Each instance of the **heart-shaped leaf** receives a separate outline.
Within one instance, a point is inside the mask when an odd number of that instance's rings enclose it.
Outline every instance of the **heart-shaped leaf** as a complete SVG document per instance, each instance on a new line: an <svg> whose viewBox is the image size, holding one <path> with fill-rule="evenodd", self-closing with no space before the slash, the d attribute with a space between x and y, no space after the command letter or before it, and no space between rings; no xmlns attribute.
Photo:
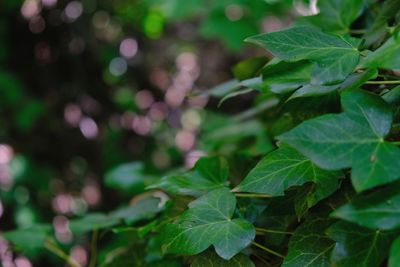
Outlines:
<svg viewBox="0 0 400 267"><path fill-rule="evenodd" d="M287 146L283 146L269 154L256 165L239 185L235 189L235 191L251 192L258 193L269 194L272 196L277 196L284 195L285 190L292 186L299 186L309 182L315 183L316 187L314 194L314 202L309 204L314 204L334 192L337 188L340 172L329 171L323 170L316 166L313 162L293 148Z"/></svg>
<svg viewBox="0 0 400 267"><path fill-rule="evenodd" d="M360 91L342 93L342 102L344 113L324 115L304 122L290 131L278 137L278 139L296 148L323 169L335 170L352 167L351 180L357 191L361 191L396 180L400 177L400 149L394 145L384 140L390 129L392 121L392 113L390 108L380 97Z"/></svg>
<svg viewBox="0 0 400 267"><path fill-rule="evenodd" d="M189 210L182 214L175 223L167 225L162 233L164 242L163 251L172 253L187 254L191 255L199 253L205 250L212 245L214 246L217 254L223 258L229 260L247 246L248 246L255 236L255 230L253 225L249 222L243 219L234 219L232 218L236 205L236 198L227 188L223 188L212 191L189 204Z"/></svg>
<svg viewBox="0 0 400 267"><path fill-rule="evenodd" d="M288 61L310 60L313 64L312 79L312 84L330 84L337 83L344 80L355 68L359 61L360 54L357 48L360 44L360 40L353 38L348 38L324 33L317 28L304 26L302 27L296 27L276 32L258 35L248 38L247 41L257 44L267 49L274 55L283 60Z"/></svg>

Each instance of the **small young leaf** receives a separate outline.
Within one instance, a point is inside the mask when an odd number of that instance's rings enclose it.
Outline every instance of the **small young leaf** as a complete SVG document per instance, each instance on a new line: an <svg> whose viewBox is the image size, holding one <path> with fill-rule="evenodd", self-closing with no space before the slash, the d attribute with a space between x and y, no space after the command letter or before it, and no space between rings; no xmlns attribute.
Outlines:
<svg viewBox="0 0 400 267"><path fill-rule="evenodd" d="M167 225L162 233L162 239L164 240L163 251L171 253L188 254L190 255L197 254L205 250L210 246L213 245L218 255L227 260L229 260L247 246L248 246L255 236L255 230L253 225L249 222L243 219L231 219L237 203L235 197L227 188L214 190L189 204L189 210L182 214L175 223Z"/></svg>
<svg viewBox="0 0 400 267"><path fill-rule="evenodd" d="M347 38L324 33L317 28L309 27L296 27L280 31L254 36L247 39L248 41L259 45L267 49L273 54L279 58L288 61L310 60L313 64L312 79L312 84L333 84L342 81L354 70L358 63L360 55L357 48L360 44L360 40L353 38Z"/></svg>

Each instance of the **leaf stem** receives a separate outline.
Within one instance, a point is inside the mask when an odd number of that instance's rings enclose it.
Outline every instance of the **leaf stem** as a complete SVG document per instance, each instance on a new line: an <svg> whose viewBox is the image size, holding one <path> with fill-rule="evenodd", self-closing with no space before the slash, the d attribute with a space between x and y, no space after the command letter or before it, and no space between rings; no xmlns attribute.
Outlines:
<svg viewBox="0 0 400 267"><path fill-rule="evenodd" d="M400 141L396 141L392 142L389 143L396 145L400 145Z"/></svg>
<svg viewBox="0 0 400 267"><path fill-rule="evenodd" d="M54 254L58 256L62 259L72 267L82 267L81 265L68 255L60 248L55 243L50 240L46 240L44 244L44 247Z"/></svg>
<svg viewBox="0 0 400 267"><path fill-rule="evenodd" d="M94 229L92 234L91 247L91 256L90 260L89 267L94 267L96 266L97 256L97 250L98 234L98 230L96 229Z"/></svg>
<svg viewBox="0 0 400 267"><path fill-rule="evenodd" d="M390 80L388 81L367 81L366 84L400 84L400 80Z"/></svg>
<svg viewBox="0 0 400 267"><path fill-rule="evenodd" d="M260 228L256 228L255 227L256 231L263 233L268 233L283 234L291 235L294 233L292 232L283 231L268 229Z"/></svg>
<svg viewBox="0 0 400 267"><path fill-rule="evenodd" d="M257 247L269 253L279 257L282 258L283 258L285 257L281 254L264 246L254 241L252 241L252 244Z"/></svg>
<svg viewBox="0 0 400 267"><path fill-rule="evenodd" d="M351 29L348 31L352 34L363 34L367 32L367 30L365 29Z"/></svg>
<svg viewBox="0 0 400 267"><path fill-rule="evenodd" d="M232 192L234 193L236 197L240 197L255 198L270 198L273 196L266 194L260 194L254 193L256 194L250 193L242 193Z"/></svg>

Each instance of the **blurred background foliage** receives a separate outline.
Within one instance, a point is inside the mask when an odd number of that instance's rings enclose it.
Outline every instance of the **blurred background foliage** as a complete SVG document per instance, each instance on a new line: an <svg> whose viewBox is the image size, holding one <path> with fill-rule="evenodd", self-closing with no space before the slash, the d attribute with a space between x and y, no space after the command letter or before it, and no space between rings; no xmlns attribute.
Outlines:
<svg viewBox="0 0 400 267"><path fill-rule="evenodd" d="M239 81L252 76L251 67L263 65L267 59L260 57L237 65L232 71L231 66L243 59L264 54L243 42L246 37L262 32L277 30L288 25L299 15L310 15L309 1L283 0L117 0L109 1L87 0L76 1L58 0L14 0L0 2L0 231L35 227L33 231L13 238L23 238L28 252L22 256L19 251L11 250L7 241L0 239L0 255L3 266L27 267L32 266L62 266L62 260L54 255L55 245L60 246L74 259L83 266L89 265L90 243L97 236L85 234L94 222L100 228L113 225L113 219L124 219L128 225L152 217L161 207L154 204L154 198L164 200L168 197L162 192L145 191L146 187L153 184L172 171L188 169L203 155L219 154L229 156L233 162L252 161L251 157L269 151L272 146L262 124L250 117L274 101L269 95L243 94L240 98L228 99L229 103L218 106L219 98L234 88L240 87ZM117 262L109 252L120 244L137 247L134 267L156 262L160 259L157 240L150 240L146 245L146 256L139 236L146 234L150 226L144 224L139 232L113 236L105 233L97 255L103 266L129 266ZM283 119L273 131L283 131L290 122ZM129 210L129 203L143 206L142 213ZM55 239L50 242L43 240L48 231L54 231ZM39 240L53 254L36 246ZM178 261L170 260L168 266L180 266ZM211 90L215 86L225 81L229 82ZM50 223L50 228L40 223ZM125 231L116 227L115 232ZM232 167L240 169L244 164ZM122 256L127 251L119 251Z"/></svg>

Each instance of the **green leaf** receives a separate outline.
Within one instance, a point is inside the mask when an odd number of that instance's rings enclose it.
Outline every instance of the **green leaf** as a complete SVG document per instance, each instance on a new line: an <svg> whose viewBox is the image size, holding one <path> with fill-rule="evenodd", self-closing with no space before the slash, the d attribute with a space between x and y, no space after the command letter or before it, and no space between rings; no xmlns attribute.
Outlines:
<svg viewBox="0 0 400 267"><path fill-rule="evenodd" d="M323 1L318 1L319 14L312 16L305 16L300 18L299 24L311 24L322 29L326 31L338 33L347 33L351 25L356 18L360 16L363 10L363 0L325 0Z"/></svg>
<svg viewBox="0 0 400 267"><path fill-rule="evenodd" d="M381 266L381 264L388 254L391 242L396 236L396 232L392 231L390 232L386 232L378 230L372 230L345 222L338 222L331 226L327 231L328 236L335 240L336 244L332 254L331 260L334 262L335 266L342 267L351 267L355 266L366 267L370 267Z"/></svg>
<svg viewBox="0 0 400 267"><path fill-rule="evenodd" d="M162 179L159 183L152 186L149 188L161 188L170 192L175 193L191 195L197 195L208 191L226 186L226 182L229 174L229 167L227 161L220 157L215 156L213 157L204 157L198 160L195 165L193 171L180 175L172 175L164 177Z"/></svg>
<svg viewBox="0 0 400 267"><path fill-rule="evenodd" d="M378 9L377 15L372 24L367 31L363 37L365 41L365 47L369 47L375 43L379 43L386 36L387 32L388 23L398 14L398 10L400 5L400 0L387 0L381 3L374 7Z"/></svg>
<svg viewBox="0 0 400 267"><path fill-rule="evenodd" d="M227 260L229 260L247 246L248 246L255 236L255 230L253 225L249 222L243 219L232 218L236 205L236 200L234 195L227 189L223 188L211 192L189 204L189 210L182 214L175 223L167 225L162 233L162 237L164 241L163 251L171 253L188 254L190 255L197 254L205 250L210 246L213 245L218 255Z"/></svg>
<svg viewBox="0 0 400 267"><path fill-rule="evenodd" d="M190 266L191 267L255 267L254 263L246 256L242 254L239 254L229 260L224 260L214 253L208 251L200 255L196 256L196 257Z"/></svg>
<svg viewBox="0 0 400 267"><path fill-rule="evenodd" d="M392 244L390 250L390 254L389 258L388 267L399 267L400 265L400 237L398 237Z"/></svg>
<svg viewBox="0 0 400 267"><path fill-rule="evenodd" d="M393 88L389 90L389 91L382 95L382 97L385 101L391 105L395 106L400 104L400 86L397 86Z"/></svg>
<svg viewBox="0 0 400 267"><path fill-rule="evenodd" d="M258 193L269 194L272 196L279 196L284 195L285 190L292 186L298 186L308 182L312 182L316 184L316 189L314 193L314 200L311 204L315 204L320 200L333 193L338 188L338 178L341 172L335 172L323 170L316 166L313 162L291 147L283 146L267 155L256 165L239 185L235 189L235 191L251 192Z"/></svg>
<svg viewBox="0 0 400 267"><path fill-rule="evenodd" d="M359 61L359 52L357 48L360 44L360 40L353 38L348 38L324 33L316 28L310 27L296 27L280 31L254 36L247 39L247 41L257 44L267 49L274 55L283 60L288 61L310 60L313 64L312 77L312 84L333 84L344 80L348 75L352 73Z"/></svg>
<svg viewBox="0 0 400 267"><path fill-rule="evenodd" d="M263 82L270 87L271 91L278 94L286 93L294 90L301 86L310 82L310 78L312 69L312 65L306 61L290 62L286 62L275 58L266 65L262 71Z"/></svg>
<svg viewBox="0 0 400 267"><path fill-rule="evenodd" d="M134 204L129 206L120 208L110 213L110 217L122 220L127 224L130 225L142 220L152 219L156 214L163 210L165 205L162 203L165 201L158 198L150 197L140 200Z"/></svg>
<svg viewBox="0 0 400 267"><path fill-rule="evenodd" d="M389 69L393 69L400 70L400 40L396 40L392 37L387 40L384 44L372 53L367 56L361 63L362 67L378 68Z"/></svg>
<svg viewBox="0 0 400 267"><path fill-rule="evenodd" d="M304 97L317 96L327 94L337 90L341 91L346 90L352 91L351 90L357 89L362 85L369 80L377 77L378 73L377 69L369 69L361 73L354 73L347 77L342 83L334 85L325 85L327 86L320 85L316 85L308 84L300 88L295 92L291 95L289 99L299 98L300 97Z"/></svg>
<svg viewBox="0 0 400 267"><path fill-rule="evenodd" d="M384 141L390 129L392 120L392 113L390 108L379 96L359 91L347 92L342 94L342 102L344 113L338 114L327 114L304 122L290 131L278 137L281 141L294 147L323 169L336 170L352 167L351 179L356 190L361 191L396 180L400 177L400 149L392 144Z"/></svg>
<svg viewBox="0 0 400 267"><path fill-rule="evenodd" d="M158 195L154 194L153 197L144 198L133 204L129 206L120 208L108 214L100 213L94 213L88 214L81 218L70 220L70 228L73 233L78 234L82 234L89 231L107 228L114 226L121 223L123 220L126 224L131 225L139 221L153 218L155 215L164 209L166 200L166 195L162 193L162 195Z"/></svg>
<svg viewBox="0 0 400 267"><path fill-rule="evenodd" d="M241 85L239 80L235 79L233 79L222 83L208 90L201 95L205 96L209 96L222 97L240 88Z"/></svg>
<svg viewBox="0 0 400 267"><path fill-rule="evenodd" d="M282 267L296 267L300 266L319 267L331 266L330 261L330 256L335 244L334 241L327 237L323 232L332 224L332 220L320 218L315 218L307 221L297 228L290 240L289 244L288 253L284 260Z"/></svg>
<svg viewBox="0 0 400 267"><path fill-rule="evenodd" d="M2 233L5 239L9 240L11 242L19 249L28 254L33 253L38 250L43 249L45 244L46 239L48 238L50 234L52 229L50 225L38 224L39 225L34 225L28 228L20 229L15 230Z"/></svg>
<svg viewBox="0 0 400 267"><path fill-rule="evenodd" d="M263 56L264 57L255 57L248 59L242 61L236 64L232 69L235 78L241 81L252 78L256 76L258 76L258 74L261 68L266 64L268 60L267 58Z"/></svg>
<svg viewBox="0 0 400 267"><path fill-rule="evenodd" d="M94 213L86 215L84 217L77 219L71 220L69 225L72 232L77 235L81 235L82 234L93 230L97 230L111 227L119 223L120 219L100 213Z"/></svg>
<svg viewBox="0 0 400 267"><path fill-rule="evenodd" d="M128 163L122 164L111 170L106 173L105 178L105 182L106 186L125 192L129 192L130 193L135 192L139 192L143 190L145 186L145 176L143 172L144 167L142 162L134 162L132 163Z"/></svg>
<svg viewBox="0 0 400 267"><path fill-rule="evenodd" d="M398 228L400 227L400 192L399 185L397 183L386 188L370 194L366 196L359 196L355 198L348 204L334 211L332 215L338 218L352 222L368 228L388 230Z"/></svg>
<svg viewBox="0 0 400 267"><path fill-rule="evenodd" d="M2 107L6 106L13 105L17 106L18 102L21 101L23 94L23 87L19 80L17 78L10 74L6 72L0 71L0 103Z"/></svg>

